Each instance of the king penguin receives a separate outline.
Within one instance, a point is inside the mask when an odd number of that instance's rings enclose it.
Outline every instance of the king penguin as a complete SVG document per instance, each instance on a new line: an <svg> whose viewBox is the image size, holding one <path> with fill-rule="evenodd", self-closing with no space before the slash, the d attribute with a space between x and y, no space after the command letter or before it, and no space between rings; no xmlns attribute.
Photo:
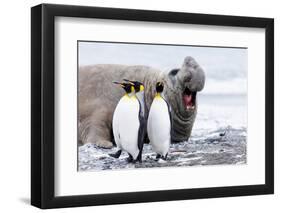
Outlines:
<svg viewBox="0 0 281 213"><path fill-rule="evenodd" d="M152 146L153 151L155 151L157 155L156 154L156 159L157 161L160 157L164 160L166 160L168 153L171 141L171 128L172 124L171 119L171 112L169 104L168 104L163 95L164 85L162 82L157 82L156 87L156 94L151 105L148 117L147 126L147 131L150 142Z"/></svg>
<svg viewBox="0 0 281 213"><path fill-rule="evenodd" d="M147 134L146 128L147 126L147 111L148 111L146 107L145 97L144 88L145 90L143 83L142 83L138 81L133 81L125 79L123 79L124 81L133 83L134 85L136 96L140 104L139 119L140 125L138 135L138 147L140 151L139 161L141 162L141 157L146 134Z"/></svg>
<svg viewBox="0 0 281 213"><path fill-rule="evenodd" d="M135 95L135 91L134 84L130 82L124 83L113 82L116 84L120 85L126 92L124 96L120 99L117 105L113 114L113 118L112 123L114 139L118 150L115 154L110 154L111 157L119 158L122 151L126 151L129 155L128 162L132 162L141 161L141 150L138 144L138 137L140 125L139 116L140 108L140 103Z"/></svg>

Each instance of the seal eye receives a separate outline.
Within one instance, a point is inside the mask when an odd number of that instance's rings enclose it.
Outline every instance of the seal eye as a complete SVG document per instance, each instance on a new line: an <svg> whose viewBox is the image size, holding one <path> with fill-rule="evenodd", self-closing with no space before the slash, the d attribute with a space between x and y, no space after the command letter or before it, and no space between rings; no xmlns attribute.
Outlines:
<svg viewBox="0 0 281 213"><path fill-rule="evenodd" d="M179 70L180 69L172 69L169 73L169 75L173 76L177 75L177 74Z"/></svg>

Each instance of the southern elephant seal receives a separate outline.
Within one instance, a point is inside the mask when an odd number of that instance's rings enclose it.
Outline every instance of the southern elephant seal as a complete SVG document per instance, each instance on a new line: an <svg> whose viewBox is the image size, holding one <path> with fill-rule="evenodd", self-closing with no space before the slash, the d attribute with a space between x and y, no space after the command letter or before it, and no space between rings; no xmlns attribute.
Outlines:
<svg viewBox="0 0 281 213"><path fill-rule="evenodd" d="M165 97L171 106L172 110L173 129L172 130L172 142L176 142L185 141L189 139L196 115L197 111L197 106L196 93L204 88L205 80L205 75L203 70L193 58L189 56L185 58L181 68L172 70L166 73L156 69L146 66L132 66L109 64L101 64L89 66L84 66L79 68L79 84L78 99L79 104L78 108L79 112L78 118L79 134L79 144L93 143L102 147L112 147L113 143L112 126L112 118L114 110L118 102L125 92L120 88L118 88L111 82L116 81L120 82L124 79L128 79L142 82L145 86L145 97L147 110L149 110L151 104L155 93L155 86L158 81L164 82L165 86Z"/></svg>

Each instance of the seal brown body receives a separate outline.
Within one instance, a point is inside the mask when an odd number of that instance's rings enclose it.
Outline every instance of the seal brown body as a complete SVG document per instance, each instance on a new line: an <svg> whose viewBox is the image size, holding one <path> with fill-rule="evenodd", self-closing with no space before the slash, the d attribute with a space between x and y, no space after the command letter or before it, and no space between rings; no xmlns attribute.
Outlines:
<svg viewBox="0 0 281 213"><path fill-rule="evenodd" d="M172 110L173 129L172 130L172 142L177 142L187 140L190 136L197 110L197 101L195 100L193 109L187 109L183 100L183 96L186 90L191 91L195 93L203 89L205 81L205 73L192 57L186 57L181 68L164 73L159 70L146 66L130 66L105 64L79 67L79 107L79 113L78 117L79 121L79 142L83 144L88 143L93 143L102 147L112 147L113 143L112 126L112 118L114 110L118 102L124 93L121 88L117 88L112 82L115 81L119 82L123 79L128 79L143 82L145 89L146 108L149 110L151 104L155 93L155 88L156 82L160 81L164 82L166 88L165 93L165 97L171 106Z"/></svg>

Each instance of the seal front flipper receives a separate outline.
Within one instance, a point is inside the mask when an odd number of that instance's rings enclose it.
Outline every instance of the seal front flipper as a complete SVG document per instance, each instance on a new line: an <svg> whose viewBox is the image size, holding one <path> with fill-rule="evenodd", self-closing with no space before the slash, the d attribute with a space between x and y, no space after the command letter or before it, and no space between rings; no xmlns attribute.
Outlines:
<svg viewBox="0 0 281 213"><path fill-rule="evenodd" d="M122 152L122 150L119 150L115 153L111 153L108 155L115 158L119 158Z"/></svg>

